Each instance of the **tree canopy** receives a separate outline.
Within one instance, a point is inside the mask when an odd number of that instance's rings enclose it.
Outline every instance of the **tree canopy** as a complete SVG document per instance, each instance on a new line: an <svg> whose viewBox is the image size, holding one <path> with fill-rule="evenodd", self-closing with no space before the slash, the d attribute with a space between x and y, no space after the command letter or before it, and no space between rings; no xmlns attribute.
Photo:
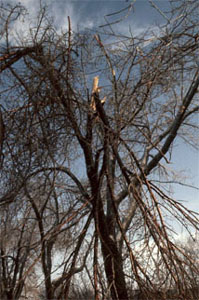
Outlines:
<svg viewBox="0 0 199 300"><path fill-rule="evenodd" d="M172 196L169 183L181 182L171 170L172 154L177 139L181 138L183 142L198 149L198 135L199 37L198 33L199 25L197 18L198 1L170 1L169 12L163 12L151 1L158 13L164 15L164 22L154 29L147 28L145 32L120 34L114 30L114 24L108 22L94 31L74 32L69 16L67 32L58 32L46 10L41 8L36 27L31 29L26 38L13 39L13 23L25 13L23 6L2 6L0 56L1 85L0 142L1 171L0 214L1 225L0 240L0 299L19 299L23 296L50 299L72 299L80 288L93 291L95 299L137 299L138 294L145 299L195 299L198 295L198 267L189 252L174 240L175 224L180 223L190 233L199 228L198 214ZM123 13L129 13L134 6L131 2Z"/></svg>

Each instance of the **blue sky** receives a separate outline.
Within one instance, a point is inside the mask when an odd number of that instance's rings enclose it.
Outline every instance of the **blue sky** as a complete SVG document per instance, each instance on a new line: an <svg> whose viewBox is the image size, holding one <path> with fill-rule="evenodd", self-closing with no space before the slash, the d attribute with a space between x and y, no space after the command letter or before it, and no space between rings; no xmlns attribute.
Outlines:
<svg viewBox="0 0 199 300"><path fill-rule="evenodd" d="M89 28L89 29L96 28L101 25L105 24L104 16L120 10L128 6L131 1L119 1L115 0L103 1L100 0L96 1L77 1L55 0L46 0L42 2L48 4L50 13L54 18L58 30L62 29L67 30L67 16L70 16L73 30ZM138 32L153 26L155 30L157 24L165 21L163 17L154 10L148 0L137 0L135 3L134 10L135 14L131 13L127 19L117 25L117 30L128 34L129 27L130 25L133 32ZM189 177L186 182L199 187L199 152L196 150L191 150L190 147L185 146L183 142L179 140L178 145L175 147L173 155L173 163L171 164L171 168L179 171L182 177L185 183L184 173ZM182 187L181 185L174 185L174 194L177 199L189 201L184 203L190 208L199 212L199 191L189 188ZM40 0L22 0L20 1L29 11L29 22L33 24L34 22L34 17L36 16L40 6ZM158 1L152 1L163 11L168 8L168 0L160 0ZM24 34L28 29L29 25L26 21L23 25L19 23L15 25L15 28ZM119 19L122 15L123 17L125 12L108 18L109 22ZM18 3L14 0L10 0L10 3ZM183 173L183 169L188 172Z"/></svg>
<svg viewBox="0 0 199 300"><path fill-rule="evenodd" d="M20 3L26 7L29 11L31 21L33 22L34 17L36 16L40 6L40 2L48 5L50 14L54 17L56 24L58 28L67 28L67 16L70 15L73 30L76 31L77 27L81 29L88 28L94 28L99 26L105 24L104 16L115 12L125 8L129 6L132 1L128 1L124 0L121 1L117 0L100 0L96 1L78 0L69 1L65 0L21 0ZM128 30L128 26L131 25L132 30L140 30L141 28L145 28L151 25L155 25L159 22L164 20L161 15L156 12L152 7L148 0L137 0L134 4L134 8L135 14L131 14L126 20L119 24L120 30L124 31ZM167 9L168 5L168 0L155 0L154 3L162 10ZM125 12L107 18L110 22L120 18L120 17L124 16ZM17 3L20 1L14 0L10 0L10 3ZM23 28L26 28L27 24L23 24Z"/></svg>

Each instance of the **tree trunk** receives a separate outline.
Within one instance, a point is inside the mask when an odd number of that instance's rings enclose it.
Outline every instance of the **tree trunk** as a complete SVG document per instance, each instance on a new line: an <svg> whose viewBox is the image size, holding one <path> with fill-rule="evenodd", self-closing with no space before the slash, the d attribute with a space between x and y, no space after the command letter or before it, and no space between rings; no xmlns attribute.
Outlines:
<svg viewBox="0 0 199 300"><path fill-rule="evenodd" d="M103 256L106 275L108 283L110 288L112 300L128 300L128 295L126 286L124 273L121 253L118 251L117 247L116 242L112 241L111 246L110 243L105 238L102 244L102 250Z"/></svg>
<svg viewBox="0 0 199 300"><path fill-rule="evenodd" d="M103 206L101 198L98 203L98 208L95 217L97 217L97 222L99 227L100 234L99 234L101 241L101 246L107 280L110 288L112 300L128 300L128 296L127 289L125 281L125 277L123 269L122 254L118 249L116 241L111 233L111 227L107 226L107 220L103 210Z"/></svg>

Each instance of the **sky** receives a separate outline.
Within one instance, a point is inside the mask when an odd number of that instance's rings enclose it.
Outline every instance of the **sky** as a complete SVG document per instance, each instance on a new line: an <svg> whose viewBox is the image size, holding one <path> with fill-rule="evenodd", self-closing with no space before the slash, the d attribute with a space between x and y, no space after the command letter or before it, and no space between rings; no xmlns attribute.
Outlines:
<svg viewBox="0 0 199 300"><path fill-rule="evenodd" d="M34 19L38 13L41 3L46 3L49 9L49 13L53 16L56 26L58 30L62 29L67 30L67 17L70 16L73 31L98 28L106 23L104 16L126 8L133 1L105 0L92 1L80 0L69 1L65 0L22 0L19 2L29 10L29 23L34 24ZM150 27L156 28L157 23L165 21L164 17L157 13L157 11L151 5L148 0L137 0L135 3L134 10L135 14L131 14L122 22L117 25L118 30L122 33L128 33L129 25L131 26L131 31L138 32ZM195 186L199 188L199 152L196 150L192 150L181 141L180 140L173 153L173 162L170 167L179 171L183 178L184 174L188 175L187 183ZM176 185L174 188L174 195L177 200L186 200L185 204L191 209L199 212L199 190L184 187L180 185ZM15 27L20 33L25 35L29 25L26 21L23 25L20 23L15 24ZM167 10L168 6L168 0L158 0L153 2L162 10ZM119 14L108 17L109 22L115 21L125 15L125 11ZM10 0L10 3L19 3L15 0Z"/></svg>
<svg viewBox="0 0 199 300"><path fill-rule="evenodd" d="M70 16L73 30L76 31L78 27L81 30L87 28L95 28L106 23L105 16L128 7L132 1L124 0L121 1L117 0L96 0L98 1L76 0L71 1L63 0L21 0L20 3L27 8L29 12L30 22L33 22L34 17L37 15L41 4L45 4L49 7L49 12L54 18L57 28L67 28L67 16ZM134 15L130 14L129 17L119 24L120 31L126 31L130 23L131 29L137 31L149 25L155 25L163 18L153 9L148 0L136 0L132 9L136 12ZM163 10L168 7L168 0L154 0L153 2ZM107 17L108 21L111 22L117 20L126 14L127 10L116 15ZM7 0L6 3L19 3L17 0ZM27 23L23 25L23 31L29 27ZM19 31L21 25L19 23Z"/></svg>

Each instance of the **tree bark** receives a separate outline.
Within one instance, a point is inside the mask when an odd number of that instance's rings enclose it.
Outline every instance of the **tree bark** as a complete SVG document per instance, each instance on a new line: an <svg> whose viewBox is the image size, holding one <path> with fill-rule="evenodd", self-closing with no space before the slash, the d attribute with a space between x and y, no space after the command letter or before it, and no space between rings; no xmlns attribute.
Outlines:
<svg viewBox="0 0 199 300"><path fill-rule="evenodd" d="M97 216L95 215L97 219L98 226L102 252L104 263L105 271L110 290L112 300L129 300L128 296L124 273L123 269L122 254L118 249L117 243L111 233L111 227L107 226L107 222L106 217L103 210L103 205L101 199L99 199L98 207L97 212Z"/></svg>
<svg viewBox="0 0 199 300"><path fill-rule="evenodd" d="M122 258L121 253L118 251L116 243L113 240L111 247L111 249L107 246L108 242L107 240L104 240L101 247L102 249L105 271L108 283L110 288L112 300L128 300L128 296L123 267Z"/></svg>

